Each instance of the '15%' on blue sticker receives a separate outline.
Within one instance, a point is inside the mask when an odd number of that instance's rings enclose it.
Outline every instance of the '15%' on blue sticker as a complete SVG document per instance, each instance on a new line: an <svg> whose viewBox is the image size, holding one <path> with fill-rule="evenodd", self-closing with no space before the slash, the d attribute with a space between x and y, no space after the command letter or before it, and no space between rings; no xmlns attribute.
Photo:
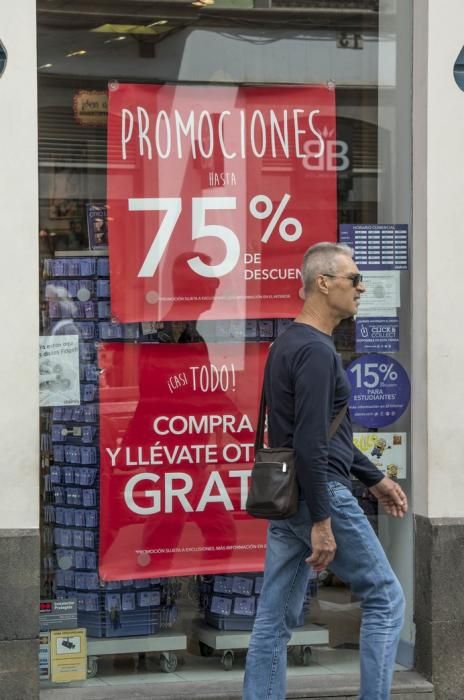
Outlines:
<svg viewBox="0 0 464 700"><path fill-rule="evenodd" d="M368 354L357 359L350 364L346 370L352 389L349 405L350 413L353 421L365 427L374 428L382 427L395 422L405 412L410 400L410 384L408 376L401 364L389 356L378 354Z"/></svg>

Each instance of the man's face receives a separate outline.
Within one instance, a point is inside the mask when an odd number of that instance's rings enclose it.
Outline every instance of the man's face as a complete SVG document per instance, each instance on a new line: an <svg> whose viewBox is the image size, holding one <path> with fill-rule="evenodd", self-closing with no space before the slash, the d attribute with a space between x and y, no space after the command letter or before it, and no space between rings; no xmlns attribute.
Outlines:
<svg viewBox="0 0 464 700"><path fill-rule="evenodd" d="M364 285L361 281L355 286L353 286L353 277L359 274L358 266L349 256L341 255L336 257L336 269L333 276L326 275L328 291L328 300L330 305L337 313L341 318L349 318L357 314L361 295L366 290Z"/></svg>

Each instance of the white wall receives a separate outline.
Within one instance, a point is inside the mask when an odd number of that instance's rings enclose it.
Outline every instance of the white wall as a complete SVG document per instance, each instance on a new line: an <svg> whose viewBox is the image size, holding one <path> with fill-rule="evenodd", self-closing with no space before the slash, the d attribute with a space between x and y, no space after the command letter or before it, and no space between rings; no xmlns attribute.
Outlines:
<svg viewBox="0 0 464 700"><path fill-rule="evenodd" d="M0 84L0 228L1 244L0 267L0 316L1 332L0 355L0 528L37 528L39 523L38 506L39 453L38 434L38 327L37 200L36 53L35 0L21 0L21 2L0 2L0 37L8 52L8 62Z"/></svg>
<svg viewBox="0 0 464 700"><path fill-rule="evenodd" d="M453 76L453 65L464 43L464 3L460 0L415 0L414 113L414 248L415 270L413 277L413 438L414 499L415 512L430 517L464 517L464 456L459 444L464 422L464 326L463 322L464 268L464 94L456 85Z"/></svg>

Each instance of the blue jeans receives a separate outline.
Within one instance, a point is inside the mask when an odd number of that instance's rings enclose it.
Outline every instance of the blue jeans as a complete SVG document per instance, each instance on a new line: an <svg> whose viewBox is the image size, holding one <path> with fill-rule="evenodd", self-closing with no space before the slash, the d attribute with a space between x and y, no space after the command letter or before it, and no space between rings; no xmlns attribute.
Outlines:
<svg viewBox="0 0 464 700"><path fill-rule="evenodd" d="M330 568L338 577L351 586L351 591L361 600L362 618L360 638L361 680L360 700L388 700L399 637L403 622L404 608L403 591L369 522L348 488L337 482L328 482L332 529L337 545L337 551ZM273 521L269 524L264 579L256 618L247 655L244 685L243 700L285 700L286 691L287 644L301 609L309 577L309 567L304 561L310 554L310 535L311 521L305 501L301 501L297 514L287 520Z"/></svg>

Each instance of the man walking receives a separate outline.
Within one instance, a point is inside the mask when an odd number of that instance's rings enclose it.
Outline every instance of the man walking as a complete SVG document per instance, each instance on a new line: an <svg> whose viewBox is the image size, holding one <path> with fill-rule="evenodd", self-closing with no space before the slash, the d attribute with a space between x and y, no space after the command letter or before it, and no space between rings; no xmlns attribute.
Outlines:
<svg viewBox="0 0 464 700"><path fill-rule="evenodd" d="M400 585L372 528L351 492L351 474L363 482L379 500L388 514L401 518L408 510L407 498L399 485L381 473L353 444L350 415L346 412L335 434L329 439L329 425L348 403L350 385L331 337L339 322L356 314L364 286L350 248L341 244L321 243L309 248L303 259L302 278L306 295L302 310L293 323L272 345L265 371L265 390L268 413L269 443L271 447L293 446L301 495L298 512L289 519L269 522L264 580L246 662L243 700L285 700L287 644L302 607L311 567L318 573L328 567L347 584L361 601L362 617L360 640L361 674L360 700L388 700L398 642L404 616L404 596Z"/></svg>

